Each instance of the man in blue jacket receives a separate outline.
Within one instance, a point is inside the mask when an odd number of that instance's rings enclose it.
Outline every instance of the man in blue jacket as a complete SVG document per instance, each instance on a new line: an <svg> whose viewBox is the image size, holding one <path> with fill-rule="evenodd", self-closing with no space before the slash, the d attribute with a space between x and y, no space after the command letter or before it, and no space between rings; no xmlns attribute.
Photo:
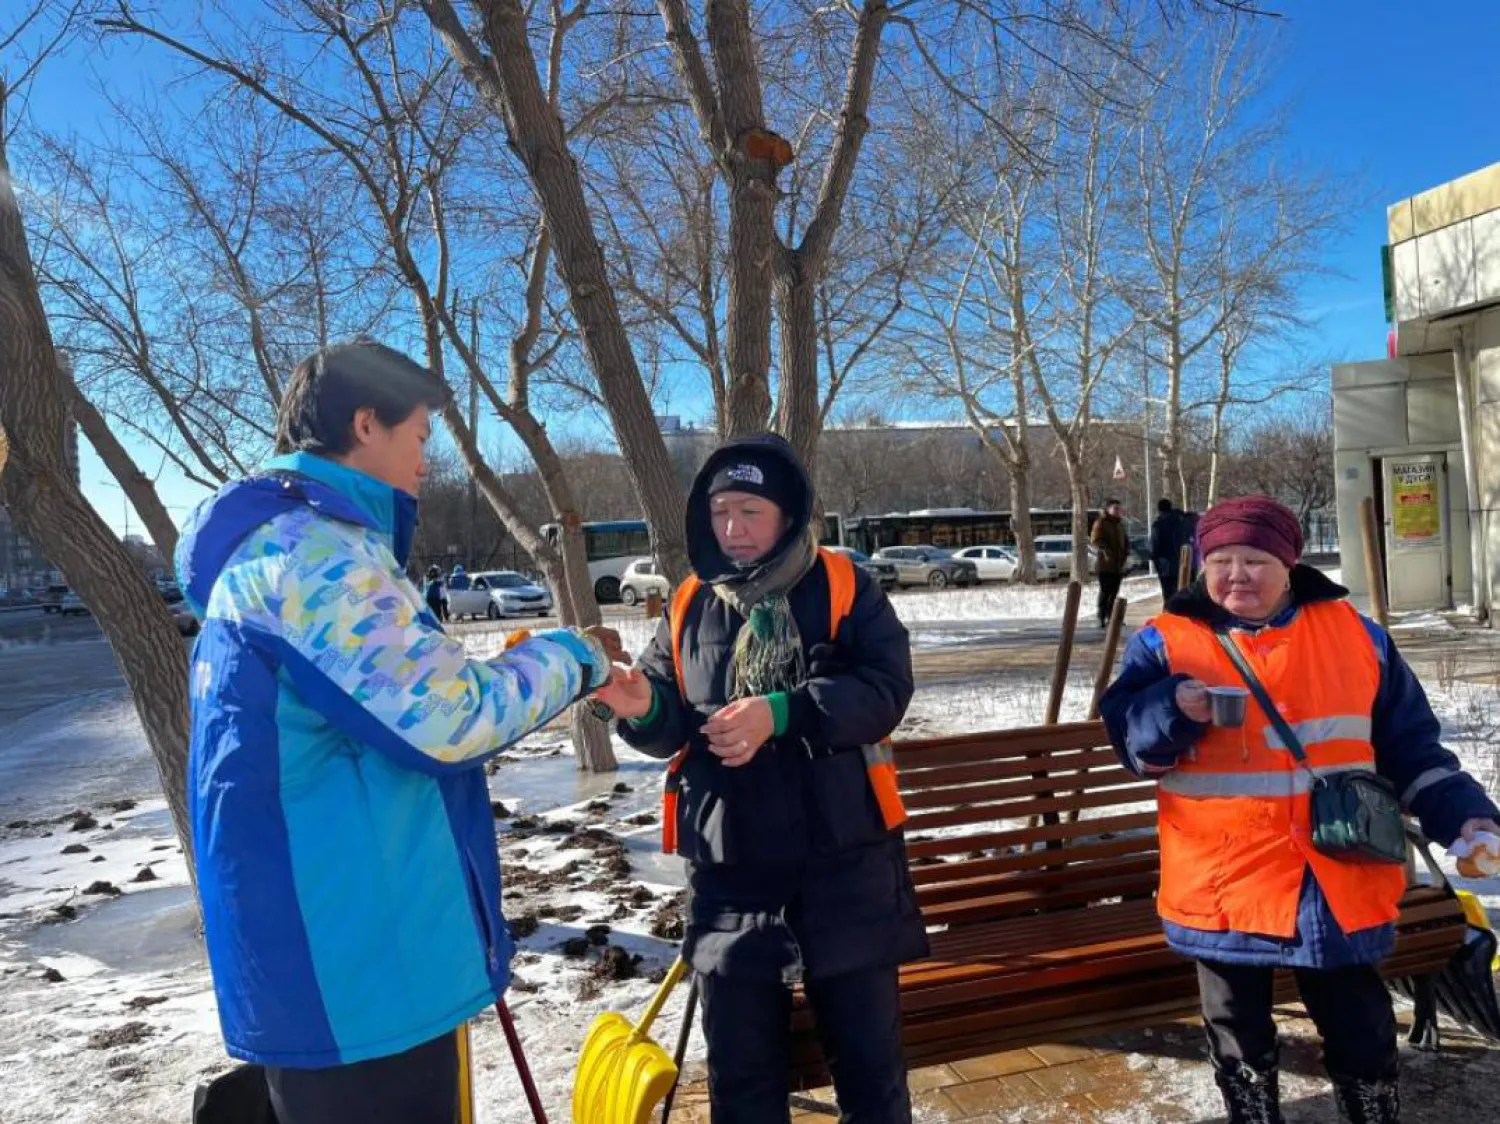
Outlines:
<svg viewBox="0 0 1500 1124"><path fill-rule="evenodd" d="M404 570L415 524L431 410L446 404L446 386L406 356L377 344L358 343L321 350L296 368L279 415L278 456L262 474L228 485L196 511L178 544L177 567L186 597L204 623L191 660L192 714L189 803L206 942L226 1047L232 1056L265 1065L271 1102L282 1124L453 1124L457 1100L456 1027L498 999L508 984L512 943L500 912L500 873L483 762L607 681L619 640L606 630L542 632L489 661L469 660L461 643L446 637Z"/></svg>

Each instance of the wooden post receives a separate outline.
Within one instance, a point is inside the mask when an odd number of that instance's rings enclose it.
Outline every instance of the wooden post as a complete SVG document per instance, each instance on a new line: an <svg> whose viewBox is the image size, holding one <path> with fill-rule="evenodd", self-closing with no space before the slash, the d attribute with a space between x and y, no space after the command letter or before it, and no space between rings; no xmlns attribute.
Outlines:
<svg viewBox="0 0 1500 1124"><path fill-rule="evenodd" d="M1371 616L1383 627L1389 627L1389 613L1384 571L1379 548L1380 528L1375 515L1373 498L1365 498L1360 505L1360 523L1367 582L1370 593Z"/></svg>
<svg viewBox="0 0 1500 1124"><path fill-rule="evenodd" d="M1082 589L1081 583L1076 579L1069 582L1066 598L1060 640L1055 660L1045 720L1045 724L1052 725L1059 721L1076 629Z"/></svg>
<svg viewBox="0 0 1500 1124"><path fill-rule="evenodd" d="M1122 597L1116 597L1106 632L1101 660L1095 682L1092 700L1088 713L1088 720L1094 720L1100 717L1100 700L1108 685L1113 672L1119 643L1122 635L1127 606L1126 600Z"/></svg>
<svg viewBox="0 0 1500 1124"><path fill-rule="evenodd" d="M1059 721L1076 629L1082 586L1076 578L1069 582L1065 603L1061 634L1055 660L1045 719L1045 725L1054 725ZM1048 812L1039 817L1034 816L1029 819L1029 827L1035 827L1039 824L1055 825L1061 822L1057 812ZM1047 842L1047 849L1059 848L1061 842L1055 840ZM1047 777L1046 770L1032 774L1033 779ZM1052 793L1045 792L1037 794L1043 798L1051 797Z"/></svg>
<svg viewBox="0 0 1500 1124"><path fill-rule="evenodd" d="M1127 610L1127 601L1123 598L1117 598L1113 606L1105 637L1088 716L1089 721L1097 720L1100 716L1100 701L1113 673ZM1076 809L1067 813L1067 822L1074 823L1078 821L1080 812ZM1074 795L1078 795L1083 790L1075 790Z"/></svg>
<svg viewBox="0 0 1500 1124"><path fill-rule="evenodd" d="M1189 544L1185 544L1180 547L1177 586L1179 591L1188 588L1191 584L1194 576L1193 571L1193 547Z"/></svg>
<svg viewBox="0 0 1500 1124"><path fill-rule="evenodd" d="M663 598L659 591L653 589L648 592L645 599L645 612L648 620L660 619L663 613Z"/></svg>

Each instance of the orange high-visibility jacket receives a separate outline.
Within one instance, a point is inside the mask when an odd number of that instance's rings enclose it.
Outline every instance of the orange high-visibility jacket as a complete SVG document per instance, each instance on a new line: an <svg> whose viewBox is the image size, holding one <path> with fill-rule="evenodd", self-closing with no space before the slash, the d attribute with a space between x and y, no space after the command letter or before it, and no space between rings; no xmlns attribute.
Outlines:
<svg viewBox="0 0 1500 1124"><path fill-rule="evenodd" d="M893 830L905 822L907 814L899 793L893 747L888 738L878 743L862 747L868 778L886 828ZM850 615L856 597L856 572L852 558L842 553L820 548L818 553L828 575L830 594L830 640L836 639L843 621ZM679 693L685 694L686 688L683 675L683 635L688 615L703 584L696 575L689 575L674 592L670 613L673 664ZM680 770L689 747L684 746L669 762L664 782L662 808L662 851L675 854L677 847L677 804L681 783Z"/></svg>
<svg viewBox="0 0 1500 1124"><path fill-rule="evenodd" d="M1296 762L1252 696L1243 728L1211 728L1159 783L1159 812L1162 865L1158 910L1164 919L1198 930L1247 932L1286 938L1294 936L1300 890L1309 865L1340 927L1348 933L1394 921L1406 881L1402 867L1331 859L1312 848L1310 825L1310 776ZM1362 620L1345 601L1328 601L1305 605L1286 626L1229 633L1302 743L1315 774L1376 767L1370 721L1381 678L1378 657ZM1243 681L1209 625L1181 615L1163 614L1151 622L1163 637L1169 669L1213 685L1243 686Z"/></svg>

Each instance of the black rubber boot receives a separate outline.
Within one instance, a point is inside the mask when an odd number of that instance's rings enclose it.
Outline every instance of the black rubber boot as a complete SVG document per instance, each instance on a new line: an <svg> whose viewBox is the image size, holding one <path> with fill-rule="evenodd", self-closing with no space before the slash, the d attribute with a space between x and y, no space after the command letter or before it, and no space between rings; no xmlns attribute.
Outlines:
<svg viewBox="0 0 1500 1124"><path fill-rule="evenodd" d="M1398 1124L1400 1112L1399 1084L1395 1078L1373 1081L1333 1077L1335 1094L1341 1118L1353 1124Z"/></svg>
<svg viewBox="0 0 1500 1124"><path fill-rule="evenodd" d="M1228 1116L1227 1124L1283 1124L1279 1101L1279 1070L1274 1066L1264 1071L1257 1071L1242 1063L1230 1063L1215 1068L1215 1079L1223 1097Z"/></svg>

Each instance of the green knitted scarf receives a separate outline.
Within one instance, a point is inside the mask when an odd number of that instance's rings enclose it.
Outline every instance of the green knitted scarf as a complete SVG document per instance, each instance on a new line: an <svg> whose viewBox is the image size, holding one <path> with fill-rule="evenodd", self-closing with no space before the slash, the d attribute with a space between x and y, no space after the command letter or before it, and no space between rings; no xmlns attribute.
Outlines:
<svg viewBox="0 0 1500 1124"><path fill-rule="evenodd" d="M791 544L781 556L743 577L738 575L713 584L713 590L720 599L734 608L746 620L735 641L728 683L730 701L796 689L806 678L806 664L801 637L786 596L811 569L817 558L816 542L811 531Z"/></svg>

